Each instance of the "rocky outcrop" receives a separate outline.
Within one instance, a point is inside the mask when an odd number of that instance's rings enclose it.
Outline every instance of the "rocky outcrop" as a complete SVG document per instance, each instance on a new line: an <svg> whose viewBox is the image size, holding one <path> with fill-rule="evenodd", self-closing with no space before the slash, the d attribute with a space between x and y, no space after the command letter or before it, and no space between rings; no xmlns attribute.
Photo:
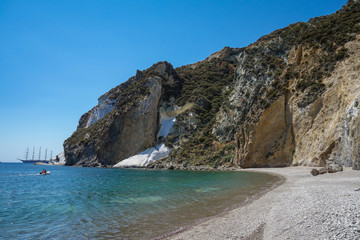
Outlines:
<svg viewBox="0 0 360 240"><path fill-rule="evenodd" d="M353 169L360 170L360 134L359 130L360 122L359 109L360 111L359 100L359 94L346 110L346 114L341 138L339 144L338 152L334 157L335 162L341 163L347 166L352 166Z"/></svg>
<svg viewBox="0 0 360 240"><path fill-rule="evenodd" d="M333 173L341 171L343 171L343 167L341 165L332 163L333 164L329 164L326 169L327 169L328 174L329 173Z"/></svg>
<svg viewBox="0 0 360 240"><path fill-rule="evenodd" d="M99 113L104 101L99 99L99 105L92 109L87 124L79 124L82 128L78 129L70 138L65 141L64 145L66 161L66 165L81 165L85 166L102 165L113 165L127 158L154 146L157 141L157 135L161 125L160 120L160 107L167 104L166 101L171 99L173 88L178 88L181 83L171 65L165 62L156 64L151 68L143 73L138 72L137 76L131 79L131 85L123 89L118 91L116 102L112 110L106 115L102 117ZM136 87L138 92L134 91Z"/></svg>
<svg viewBox="0 0 360 240"><path fill-rule="evenodd" d="M352 15L360 8L358 3L351 1L335 14L320 18L311 19L308 24L296 23L262 38L242 51L239 55L239 64L236 72L233 90L218 112L212 132L219 141L231 141L235 135L236 146L235 151L234 164L243 167L285 166L290 165L323 166L335 162L358 169L358 136L356 124L358 124L356 97L360 94L359 83L359 71L358 67L359 41L353 33L355 24L360 22L360 14ZM338 22L329 29L329 22ZM286 104L280 104L285 99Z"/></svg>
<svg viewBox="0 0 360 240"><path fill-rule="evenodd" d="M291 115L288 104L288 99L286 96L282 96L263 112L258 122L255 125L245 124L236 136L236 146L234 164L245 168L250 167L282 167L291 165L293 152L295 147L294 140Z"/></svg>
<svg viewBox="0 0 360 240"><path fill-rule="evenodd" d="M78 129L64 144L66 165L99 166L103 165L130 166L134 165L139 166L179 166L186 161L190 166L229 167L277 167L302 165L325 168L334 164L360 169L360 83L360 1L349 1L342 9L331 15L315 18L306 23L296 23L267 35L245 48L225 48L202 61L174 69L169 63L160 62L143 71L138 71L136 75L99 98L98 105L82 116L79 121Z"/></svg>
<svg viewBox="0 0 360 240"><path fill-rule="evenodd" d="M360 74L359 70L360 62L360 42L359 38L346 44L348 51L349 57L343 61L339 62L331 75L323 80L327 90L312 104L305 108L299 108L297 104L301 99L301 95L293 96L290 101L291 110L293 114L294 133L296 141L295 151L293 161L293 165L323 166L327 163L336 162L344 166L358 168L359 158L359 134L358 129L360 125L358 114L358 102L360 91L360 84L359 86Z"/></svg>
<svg viewBox="0 0 360 240"><path fill-rule="evenodd" d="M50 160L49 163L49 164L56 165L61 165L59 166L65 165L65 161L66 163L65 159L64 152L61 153L57 155L56 156L55 158Z"/></svg>
<svg viewBox="0 0 360 240"><path fill-rule="evenodd" d="M277 95L282 95L281 89L270 97L266 96L269 87L278 80L278 76L274 73L285 66L287 54L290 50L281 38L275 38L268 41L260 41L258 42L241 51L238 56L238 66L236 70L232 90L227 99L220 109L216 116L216 122L211 132L217 137L219 141L233 141L238 127L246 122L258 120L263 110L276 100Z"/></svg>

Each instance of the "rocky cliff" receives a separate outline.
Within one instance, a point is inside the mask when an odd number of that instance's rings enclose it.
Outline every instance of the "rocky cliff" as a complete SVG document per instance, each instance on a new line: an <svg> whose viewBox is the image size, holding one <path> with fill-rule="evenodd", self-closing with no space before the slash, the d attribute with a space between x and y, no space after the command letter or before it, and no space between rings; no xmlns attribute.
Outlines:
<svg viewBox="0 0 360 240"><path fill-rule="evenodd" d="M225 48L200 62L173 69L170 63L162 62L158 63L146 70L137 72L136 76L100 97L98 105L81 117L77 130L64 144L66 164L92 166L106 165L129 166L144 166L155 161L160 161L173 164L186 162L193 165L252 167L276 167L294 165L321 166L334 162L360 170L360 124L359 110L360 92L360 1L349 1L344 7L332 15L315 18L306 23L296 23L267 35L245 48Z"/></svg>
<svg viewBox="0 0 360 240"><path fill-rule="evenodd" d="M77 131L69 138L65 141L64 146L66 161L66 165L83 165L88 166L109 165L113 165L124 159L150 148L155 145L158 140L157 135L159 129L161 108L166 108L181 89L182 83L180 79L170 64L165 62L161 62L156 64L149 69L142 72L138 71L135 77L130 78L127 82L113 89L99 98L99 104L81 117Z"/></svg>

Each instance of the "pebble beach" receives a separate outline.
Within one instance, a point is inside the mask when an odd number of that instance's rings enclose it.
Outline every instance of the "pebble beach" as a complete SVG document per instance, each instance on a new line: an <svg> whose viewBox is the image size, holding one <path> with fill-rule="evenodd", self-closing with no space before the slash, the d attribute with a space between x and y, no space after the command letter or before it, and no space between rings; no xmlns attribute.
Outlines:
<svg viewBox="0 0 360 240"><path fill-rule="evenodd" d="M250 239L348 239L360 239L360 171L354 171L350 169L345 169L341 172L312 176L310 172L312 168L304 167L290 167L286 168L248 169L244 171L255 171L279 175L284 178L283 184L269 191L260 197L243 206L219 215L180 232L172 235L167 239L183 240L188 239Z"/></svg>

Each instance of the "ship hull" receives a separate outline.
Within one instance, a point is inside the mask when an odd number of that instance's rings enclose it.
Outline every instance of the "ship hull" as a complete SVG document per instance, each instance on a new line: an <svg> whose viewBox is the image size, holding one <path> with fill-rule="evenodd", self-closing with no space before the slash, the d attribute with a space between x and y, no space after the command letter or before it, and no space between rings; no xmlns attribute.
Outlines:
<svg viewBox="0 0 360 240"><path fill-rule="evenodd" d="M24 163L29 163L30 164L42 162L40 163L49 163L49 161L45 160L25 160L17 159L23 162Z"/></svg>

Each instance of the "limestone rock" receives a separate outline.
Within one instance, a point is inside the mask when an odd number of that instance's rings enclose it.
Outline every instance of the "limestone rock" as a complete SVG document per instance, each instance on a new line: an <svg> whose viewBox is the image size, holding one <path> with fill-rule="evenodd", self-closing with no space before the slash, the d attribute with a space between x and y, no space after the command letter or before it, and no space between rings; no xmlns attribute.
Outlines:
<svg viewBox="0 0 360 240"><path fill-rule="evenodd" d="M160 62L143 71L138 71L135 76L101 96L98 100L98 104L80 118L77 130L64 143L64 152L67 165L92 166L114 165L123 160L164 143L172 153L158 164L148 165L154 168L165 168L170 165L180 169L195 169L194 164L201 169L207 169L204 165L212 166L219 169L229 169L233 166L240 167L268 167L301 166L324 167L318 174L339 171L342 166L360 170L360 31L358 27L360 20L357 14L360 10L360 2L353 0L334 14L312 19L307 23L296 23L267 35L245 48L225 48L202 61L174 69L168 62ZM161 125L171 118L172 131L165 134L161 132Z"/></svg>
<svg viewBox="0 0 360 240"><path fill-rule="evenodd" d="M289 166L292 161L292 156L294 148L294 143L291 116L287 101L287 97L281 97L261 115L259 122L254 125L245 126L237 135L236 139L235 164L243 168L254 167L276 167Z"/></svg>
<svg viewBox="0 0 360 240"><path fill-rule="evenodd" d="M90 124L84 124L84 117L80 118L79 128L71 137L65 141L64 146L66 161L66 165L84 165L95 166L99 163L109 165L113 165L124 159L143 151L148 148L154 146L157 139L157 132L160 128L160 104L170 97L168 95L172 92L171 88L177 88L181 87L180 80L171 65L165 62L160 62L145 72L139 73L123 85L112 90L107 95L113 94L112 98L117 97L113 110ZM95 107L89 115L93 115L99 108ZM93 118L87 117L89 121ZM85 116L89 116L88 112Z"/></svg>
<svg viewBox="0 0 360 240"><path fill-rule="evenodd" d="M327 167L327 172L329 173L333 173L341 171L343 171L343 167L341 165L332 163L333 164L329 164Z"/></svg>
<svg viewBox="0 0 360 240"><path fill-rule="evenodd" d="M360 85L358 84L360 77L359 67L360 65L360 42L358 37L356 40L345 44L350 53L349 57L342 62L338 63L331 76L322 80L327 87L321 98L316 101L305 108L299 108L297 104L300 101L301 95L292 97L289 102L290 107L293 114L293 125L295 140L295 150L293 158L293 162L299 165L312 166L323 166L327 163L335 162L348 167L359 169L360 149L360 134L359 130L360 122L360 118L358 114L360 107L358 103L360 96Z"/></svg>

